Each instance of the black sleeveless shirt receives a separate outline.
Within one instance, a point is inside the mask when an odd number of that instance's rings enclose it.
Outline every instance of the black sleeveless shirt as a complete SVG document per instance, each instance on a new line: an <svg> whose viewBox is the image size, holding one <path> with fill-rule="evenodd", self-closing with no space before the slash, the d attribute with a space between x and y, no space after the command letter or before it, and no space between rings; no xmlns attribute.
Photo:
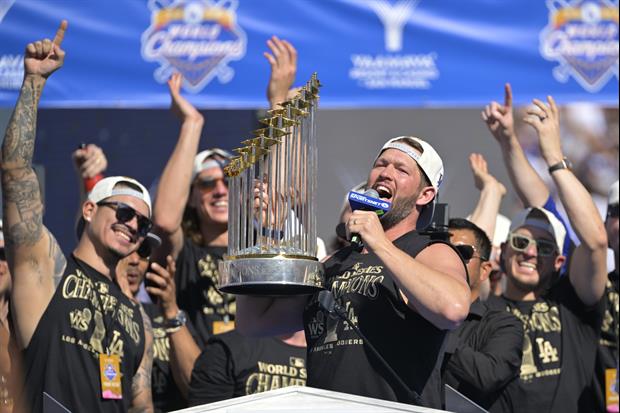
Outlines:
<svg viewBox="0 0 620 413"><path fill-rule="evenodd" d="M332 291L337 301L347 312L348 316L371 342L409 388L421 395L423 404L429 407L442 408L442 394L439 370L443 356L442 349L446 332L436 327L405 304L393 279L392 274L374 253L362 254L346 246L325 263L326 286ZM304 313L304 321L308 350L308 386L405 403L413 403L411 396L401 389L379 360L366 347L362 339L344 322L339 319L330 317L320 309L315 296ZM393 242L397 247L414 257L431 243L429 238L412 231Z"/></svg>
<svg viewBox="0 0 620 413"><path fill-rule="evenodd" d="M27 407L23 411L41 412L43 408L43 391L47 393L72 412L122 412L128 410L132 401L132 380L143 358L145 338L143 322L139 306L124 295L116 284L85 263L71 256L61 281L39 322L28 347L24 350L23 361L25 385L20 404ZM99 363L99 353L108 353L121 356L122 400L104 400L101 395Z"/></svg>

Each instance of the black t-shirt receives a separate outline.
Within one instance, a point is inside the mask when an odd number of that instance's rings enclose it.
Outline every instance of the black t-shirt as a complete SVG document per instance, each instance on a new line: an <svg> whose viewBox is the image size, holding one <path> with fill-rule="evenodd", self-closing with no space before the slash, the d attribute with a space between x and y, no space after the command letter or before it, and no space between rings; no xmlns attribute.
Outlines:
<svg viewBox="0 0 620 413"><path fill-rule="evenodd" d="M152 396L155 409L156 412L166 412L180 409L187 407L187 403L179 390L173 377L169 362L170 345L168 336L165 331L163 314L159 306L155 304L150 303L143 304L145 311L151 320L154 338L153 347L154 352L152 372Z"/></svg>
<svg viewBox="0 0 620 413"><path fill-rule="evenodd" d="M296 385L305 385L307 376L305 365L306 348L289 345L275 337L265 338L255 338L245 337L234 330L229 332L212 337L196 362L192 374L189 395L189 404L194 406Z"/></svg>
<svg viewBox="0 0 620 413"><path fill-rule="evenodd" d="M586 389L593 377L594 364L605 299L593 306L588 308L580 301L567 275L556 282L547 294L535 301L516 302L501 296L508 310L523 322L524 332L523 354L519 380L510 383L505 394L501 399L502 411L527 412L559 412L564 413L577 412L580 401L586 394Z"/></svg>
<svg viewBox="0 0 620 413"><path fill-rule="evenodd" d="M31 408L23 411L41 412L44 390L72 412L123 412L128 410L132 401L132 381L143 357L145 339L143 322L139 305L125 296L117 285L88 265L72 256L68 261L66 270L34 333L29 345L24 351L23 360L25 386L22 403L31 404ZM121 356L122 400L104 400L101 395L99 354L107 352Z"/></svg>
<svg viewBox="0 0 620 413"><path fill-rule="evenodd" d="M457 390L490 412L500 411L498 400L508 384L518 378L522 357L523 338L524 336L522 324L515 316L507 312L501 300L492 296L485 302L478 300L472 303L468 317L459 328L448 334L443 372L444 382Z"/></svg>
<svg viewBox="0 0 620 413"><path fill-rule="evenodd" d="M608 274L608 278L605 289L606 303L605 313L603 319L595 367L595 373L590 396L584 400L584 404L580 406L581 411L596 412L606 412L606 371L609 369L617 369L618 367L619 303L619 275L617 270Z"/></svg>
<svg viewBox="0 0 620 413"><path fill-rule="evenodd" d="M389 270L374 253L362 254L347 246L338 252L325 263L326 284L351 319L407 385L421 396L424 404L430 407L441 408L443 397L441 387L440 368L442 360L442 348L446 332L439 329L405 304ZM412 403L412 397L401 388L374 354L367 349L363 341L348 324L321 311L316 295L310 302L304 313L304 322L308 347L308 386L388 400ZM413 257L430 244L430 239L413 231L397 239L393 244Z"/></svg>
<svg viewBox="0 0 620 413"><path fill-rule="evenodd" d="M182 249L177 259L176 285L177 291L177 300L179 307L185 311L197 332L196 341L200 348L204 348L209 338L214 334L225 331L227 325L232 325L236 311L236 303L233 295L223 293L218 290L218 264L227 251L227 247L201 247L186 238Z"/></svg>

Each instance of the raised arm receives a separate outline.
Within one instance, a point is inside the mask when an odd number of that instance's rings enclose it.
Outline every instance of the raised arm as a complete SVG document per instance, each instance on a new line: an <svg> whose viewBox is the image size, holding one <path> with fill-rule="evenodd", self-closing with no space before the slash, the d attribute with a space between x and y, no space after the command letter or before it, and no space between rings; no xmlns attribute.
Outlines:
<svg viewBox="0 0 620 413"><path fill-rule="evenodd" d="M267 89L267 96L271 109L279 108L279 104L287 99L287 93L292 86L295 79L297 67L297 52L291 43L285 40L280 40L278 37L274 36L266 42L272 54L265 52L264 55L270 63L271 69L271 74Z"/></svg>
<svg viewBox="0 0 620 413"><path fill-rule="evenodd" d="M186 325L182 325L178 330L167 333L170 346L169 358L170 362L170 367L177 386L186 399L188 395L192 370L196 360L200 354L200 350ZM158 297L159 304L166 320L170 320L175 318L179 312L179 308L176 301L175 271L176 271L175 263L171 256L167 256L167 268L165 268L156 263L151 264L151 271L147 272L146 278L153 283L147 287L147 291L152 295Z"/></svg>
<svg viewBox="0 0 620 413"><path fill-rule="evenodd" d="M47 78L63 64L65 53L60 47L68 23L63 20L53 41L47 39L28 44L26 48L24 62L24 78L17 103L8 126L2 146L2 184L4 229L8 261L13 282L11 298L16 335L20 348L27 347L38 323L52 297L66 265L66 260L53 235L42 224L43 208L38 181L32 166L32 160L35 141L38 104Z"/></svg>
<svg viewBox="0 0 620 413"><path fill-rule="evenodd" d="M525 206L542 207L549 197L549 191L544 182L529 162L517 138L514 127L514 123L512 99L512 92L510 84L506 84L504 104L502 105L495 101L488 105L482 113L482 118L486 123L489 130L500 145L505 164L512 183L518 195Z"/></svg>
<svg viewBox="0 0 620 413"><path fill-rule="evenodd" d="M569 168L554 170L551 175L558 189L558 193L573 229L581 242L580 246L574 251L571 259L569 272L570 280L577 294L584 304L593 305L599 301L603 294L607 278L606 258L607 250L607 238L605 228L601 217L588 191ZM533 127L538 135L541 154L549 168L561 162L564 158L561 146L559 112L556 104L552 97L548 95L546 104L536 98L533 102L535 106L529 109L524 121Z"/></svg>
<svg viewBox="0 0 620 413"><path fill-rule="evenodd" d="M174 73L168 82L172 102L171 109L181 121L181 128L177 143L165 167L159 183L154 209L154 224L160 230L162 237L162 247L158 249L156 261L165 263L165 256L171 254L175 260L183 246L183 234L181 226L184 211L190 192L193 161L197 153L200 138L204 121L203 117L194 106L183 97L180 93L182 78L180 74Z"/></svg>
<svg viewBox="0 0 620 413"><path fill-rule="evenodd" d="M469 158L471 168L474 178L475 186L480 192L479 200L474 210L471 215L470 221L485 231L489 239L493 239L495 229L496 219L499 212L502 199L506 192L504 185L488 172L487 162L481 154L472 153Z"/></svg>

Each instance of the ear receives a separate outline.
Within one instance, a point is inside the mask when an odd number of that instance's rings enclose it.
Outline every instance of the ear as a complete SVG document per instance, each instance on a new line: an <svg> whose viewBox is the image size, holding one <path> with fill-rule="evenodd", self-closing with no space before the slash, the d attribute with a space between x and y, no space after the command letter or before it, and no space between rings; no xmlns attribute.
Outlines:
<svg viewBox="0 0 620 413"><path fill-rule="evenodd" d="M428 204L433 201L435 197L437 192L435 188L431 186L428 186L423 188L420 192L416 201L416 205L421 206L427 205Z"/></svg>
<svg viewBox="0 0 620 413"><path fill-rule="evenodd" d="M483 282L488 279L493 268L492 263L489 261L485 261L481 263L480 270L480 282Z"/></svg>
<svg viewBox="0 0 620 413"><path fill-rule="evenodd" d="M82 208L82 216L86 222L91 222L92 219L96 211L97 207L95 203L89 200L88 200L83 203Z"/></svg>
<svg viewBox="0 0 620 413"><path fill-rule="evenodd" d="M566 260L566 257L562 255L558 255L555 259L554 263L554 267L556 271L559 271Z"/></svg>

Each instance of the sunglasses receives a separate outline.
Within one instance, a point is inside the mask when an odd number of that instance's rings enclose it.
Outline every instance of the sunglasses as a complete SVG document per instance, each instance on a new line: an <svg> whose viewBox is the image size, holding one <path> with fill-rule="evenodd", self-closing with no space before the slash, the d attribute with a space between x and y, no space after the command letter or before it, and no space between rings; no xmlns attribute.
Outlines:
<svg viewBox="0 0 620 413"><path fill-rule="evenodd" d="M471 259L476 258L480 259L482 261L488 261L488 258L483 257L479 255L475 254L476 250L475 246L464 244L453 245L457 251L458 251L462 258L465 263L468 263Z"/></svg>
<svg viewBox="0 0 620 413"><path fill-rule="evenodd" d="M544 239L533 239L523 235L519 234L511 233L509 237L509 242L511 246L515 251L524 252L529 249L532 244L536 246L538 255L543 256L550 256L554 254L557 250L556 244L554 242Z"/></svg>
<svg viewBox="0 0 620 413"><path fill-rule="evenodd" d="M619 216L619 204L615 204L608 207L607 216L607 218L618 218Z"/></svg>
<svg viewBox="0 0 620 413"><path fill-rule="evenodd" d="M226 176L223 177L213 178L198 178L195 182L198 188L204 191L209 191L214 189L220 180L228 189L229 178Z"/></svg>
<svg viewBox="0 0 620 413"><path fill-rule="evenodd" d="M136 216L138 225L137 231L140 237L146 237L153 225L151 220L138 212L130 206L121 202L107 202L103 201L96 204L99 206L108 206L116 211L116 219L121 223L125 223L130 221Z"/></svg>
<svg viewBox="0 0 620 413"><path fill-rule="evenodd" d="M6 261L6 256L5 249L4 247L0 247L0 261Z"/></svg>

